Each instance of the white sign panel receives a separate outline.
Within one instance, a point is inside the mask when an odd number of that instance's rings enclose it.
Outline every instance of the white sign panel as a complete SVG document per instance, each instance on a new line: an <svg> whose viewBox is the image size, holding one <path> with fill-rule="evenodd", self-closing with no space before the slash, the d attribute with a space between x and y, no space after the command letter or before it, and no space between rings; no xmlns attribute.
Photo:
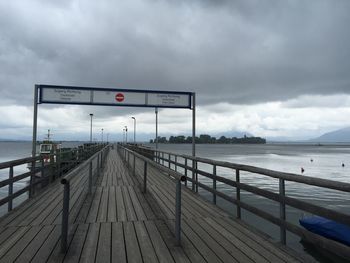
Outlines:
<svg viewBox="0 0 350 263"><path fill-rule="evenodd" d="M148 99L147 104L150 105L155 105L160 107L162 106L189 107L190 105L190 96L186 94L166 93L148 93Z"/></svg>
<svg viewBox="0 0 350 263"><path fill-rule="evenodd" d="M94 105L126 106L143 107L158 107L181 108L191 108L191 93L187 92L166 92L150 90L152 91L112 89L98 88L74 87L44 85L39 85L40 89L40 96L39 103L81 104Z"/></svg>
<svg viewBox="0 0 350 263"><path fill-rule="evenodd" d="M91 91L89 90L67 89L57 88L45 88L41 90L41 101L44 102L68 103L90 103L91 101Z"/></svg>
<svg viewBox="0 0 350 263"><path fill-rule="evenodd" d="M114 104L121 105L125 104L132 105L146 105L146 93L132 92L110 91L93 91L93 103L102 104Z"/></svg>

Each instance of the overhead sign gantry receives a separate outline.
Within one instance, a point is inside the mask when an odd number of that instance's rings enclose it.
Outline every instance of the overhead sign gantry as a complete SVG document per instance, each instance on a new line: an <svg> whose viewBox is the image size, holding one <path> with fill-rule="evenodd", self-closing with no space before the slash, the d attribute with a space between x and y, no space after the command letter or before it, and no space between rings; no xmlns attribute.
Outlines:
<svg viewBox="0 0 350 263"><path fill-rule="evenodd" d="M195 93L191 92L166 91L156 90L144 90L122 89L82 87L70 86L41 85L35 85L34 94L34 107L33 130L33 141L32 156L35 156L37 136L37 120L38 104L46 103L53 104L95 105L107 106L147 107L160 108L186 108L192 110L192 155L195 156Z"/></svg>

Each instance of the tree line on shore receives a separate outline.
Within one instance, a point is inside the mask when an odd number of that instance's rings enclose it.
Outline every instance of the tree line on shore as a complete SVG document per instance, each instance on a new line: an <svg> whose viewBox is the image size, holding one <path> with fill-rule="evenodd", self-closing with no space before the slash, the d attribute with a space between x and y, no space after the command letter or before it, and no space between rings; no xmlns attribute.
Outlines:
<svg viewBox="0 0 350 263"><path fill-rule="evenodd" d="M241 138L233 137L232 138L228 137L222 136L218 138L205 134L201 134L199 137L195 136L195 142L199 144L201 143L208 144L217 144L215 143L224 144L264 144L266 143L266 139L259 137L249 137L245 136ZM158 143L172 143L177 144L188 143L192 143L192 136L188 136L181 135L177 136L170 136L168 140L166 137L158 137ZM156 139L152 139L151 138L150 143L156 143Z"/></svg>

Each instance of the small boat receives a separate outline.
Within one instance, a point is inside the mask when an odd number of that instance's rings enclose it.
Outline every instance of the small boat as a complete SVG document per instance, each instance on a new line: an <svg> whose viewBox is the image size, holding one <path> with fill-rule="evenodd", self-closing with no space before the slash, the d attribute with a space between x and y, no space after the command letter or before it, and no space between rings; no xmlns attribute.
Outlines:
<svg viewBox="0 0 350 263"><path fill-rule="evenodd" d="M300 225L311 232L322 236L339 242L345 245L350 246L350 227L348 226L323 217L317 216L310 216L312 217L307 217L299 220Z"/></svg>
<svg viewBox="0 0 350 263"><path fill-rule="evenodd" d="M61 146L61 144L57 142L51 141L51 137L50 130L48 130L48 133L46 138L39 144L39 148L37 151L37 155L39 155L43 157L44 165L49 164L50 160L50 155L53 155L54 160L52 161L56 162L56 155L60 152ZM42 162L41 161L37 161L35 164L36 169L37 168L39 168L42 166ZM30 163L28 163L28 169L31 169L32 164Z"/></svg>

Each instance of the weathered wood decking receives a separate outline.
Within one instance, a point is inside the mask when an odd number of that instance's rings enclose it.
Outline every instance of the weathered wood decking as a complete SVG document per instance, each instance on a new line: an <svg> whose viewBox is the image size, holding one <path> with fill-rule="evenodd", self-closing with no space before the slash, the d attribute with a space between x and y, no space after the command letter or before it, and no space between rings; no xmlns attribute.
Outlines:
<svg viewBox="0 0 350 263"><path fill-rule="evenodd" d="M170 180L151 168L148 172L147 194L141 192L138 180L119 158L115 149L110 151L104 171L98 179L94 193L85 197L86 188L79 187L87 182L87 176L76 178L72 184L70 221L72 222L69 248L66 254L60 254L60 240L62 201L62 187L58 182L38 196L20 206L0 220L0 262L7 262L116 262L301 262L300 259L278 246L273 245L268 239L248 229L245 225L229 218L227 214L213 205L203 200L184 187L182 194L182 247L176 246L173 233L175 197L175 184ZM141 164L137 173L142 174Z"/></svg>

